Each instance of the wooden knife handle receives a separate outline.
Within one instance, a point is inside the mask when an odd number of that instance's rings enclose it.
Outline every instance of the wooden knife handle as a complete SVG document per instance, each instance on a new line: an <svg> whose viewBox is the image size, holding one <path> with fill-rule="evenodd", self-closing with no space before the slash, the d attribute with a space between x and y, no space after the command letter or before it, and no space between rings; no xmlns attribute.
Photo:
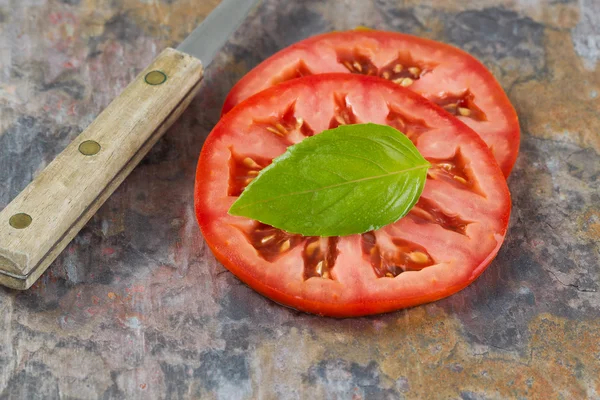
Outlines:
<svg viewBox="0 0 600 400"><path fill-rule="evenodd" d="M137 76L116 99L5 208L0 213L0 284L17 289L28 289L73 238L184 110L197 92L203 75L203 70L200 60L170 48L162 52L149 67Z"/></svg>

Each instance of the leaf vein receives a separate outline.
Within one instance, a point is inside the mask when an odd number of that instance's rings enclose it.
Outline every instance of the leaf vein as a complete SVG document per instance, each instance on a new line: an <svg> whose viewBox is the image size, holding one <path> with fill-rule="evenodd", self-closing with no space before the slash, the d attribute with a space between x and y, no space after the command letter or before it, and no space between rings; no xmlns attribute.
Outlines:
<svg viewBox="0 0 600 400"><path fill-rule="evenodd" d="M327 186L320 187L318 188L283 194L282 195L238 206L238 209L242 209L259 204L262 204L277 200L281 198L289 197L318 192L319 191L327 190L351 184L386 178L405 173L426 168L429 168L429 164L425 165L422 165L398 171L391 172L384 174L351 180Z"/></svg>

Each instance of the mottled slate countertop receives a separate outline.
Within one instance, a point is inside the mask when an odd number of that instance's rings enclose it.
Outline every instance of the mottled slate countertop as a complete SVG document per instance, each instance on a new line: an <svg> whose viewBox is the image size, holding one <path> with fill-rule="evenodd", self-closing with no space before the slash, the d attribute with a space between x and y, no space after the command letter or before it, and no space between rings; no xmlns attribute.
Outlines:
<svg viewBox="0 0 600 400"><path fill-rule="evenodd" d="M600 3L596 0L511 1L453 1L265 0L234 36L207 71L203 90L187 111L31 290L22 293L0 288L0 398L103 398L336 399L455 398L470 399L529 398L600 398ZM456 295L437 303L376 317L336 320L302 314L271 303L240 283L213 258L197 228L192 207L193 180L197 156L207 134L218 119L220 107L229 88L250 68L278 49L317 32L352 28L359 25L407 32L455 44L480 58L497 76L519 113L523 133L520 157L509 181L514 205L509 235L497 259L473 285ZM214 6L218 0L0 0L0 209L4 206L62 149L165 47L176 45Z"/></svg>

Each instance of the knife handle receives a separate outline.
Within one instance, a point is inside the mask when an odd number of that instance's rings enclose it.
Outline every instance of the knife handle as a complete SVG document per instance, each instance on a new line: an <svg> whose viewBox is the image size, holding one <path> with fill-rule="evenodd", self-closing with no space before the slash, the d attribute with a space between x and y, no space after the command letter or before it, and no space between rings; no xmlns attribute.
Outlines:
<svg viewBox="0 0 600 400"><path fill-rule="evenodd" d="M155 60L128 85L124 91L11 202L0 213L0 284L17 289L28 289L60 253L185 109L196 94L203 76L203 69L200 60L168 47Z"/></svg>

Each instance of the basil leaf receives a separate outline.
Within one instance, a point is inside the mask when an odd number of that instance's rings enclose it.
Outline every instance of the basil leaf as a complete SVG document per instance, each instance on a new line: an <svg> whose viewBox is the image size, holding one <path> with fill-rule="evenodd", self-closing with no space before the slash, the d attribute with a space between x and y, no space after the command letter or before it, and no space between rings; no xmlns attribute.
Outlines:
<svg viewBox="0 0 600 400"><path fill-rule="evenodd" d="M251 218L286 231L307 236L339 236L362 233L380 228L401 218L413 207L422 192L430 164L426 161L407 137L392 127L374 124L343 125L308 138L288 148L284 154L278 157L253 180L229 210L229 214Z"/></svg>

